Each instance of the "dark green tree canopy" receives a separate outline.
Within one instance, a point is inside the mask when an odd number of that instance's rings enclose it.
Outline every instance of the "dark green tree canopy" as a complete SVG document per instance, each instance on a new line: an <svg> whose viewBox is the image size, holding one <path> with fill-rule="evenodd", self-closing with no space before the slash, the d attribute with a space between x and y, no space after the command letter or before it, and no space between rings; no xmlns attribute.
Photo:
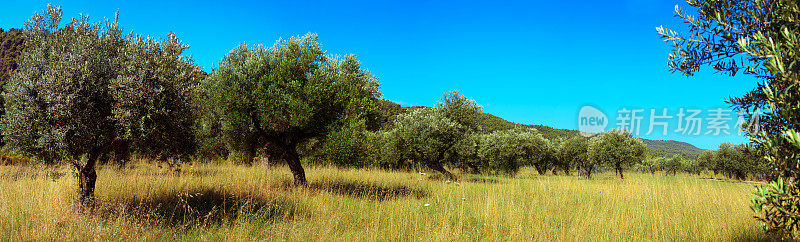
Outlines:
<svg viewBox="0 0 800 242"><path fill-rule="evenodd" d="M231 149L245 151L249 160L256 155L257 151L268 145L272 157L286 159L295 176L297 184L305 184L305 176L296 149L298 144L312 138L321 137L348 120L358 120L370 115L377 116L377 101L380 96L378 80L362 67L354 55L341 58L328 57L321 49L315 34L309 35L278 41L272 48L240 46L233 50L221 60L219 66L203 83L205 106L207 110L220 118L225 139Z"/></svg>
<svg viewBox="0 0 800 242"><path fill-rule="evenodd" d="M588 145L588 155L590 160L599 164L605 164L613 167L617 171L621 178L623 178L623 168L637 163L643 160L646 148L641 140L632 136L628 132L617 130L612 130L591 138Z"/></svg>
<svg viewBox="0 0 800 242"><path fill-rule="evenodd" d="M526 128L519 128L510 130L496 131L482 136L479 154L482 159L487 162L490 170L497 171L501 171L510 174L516 174L519 168L526 166L533 166L541 174L545 174L551 167L555 158L555 154L554 149L550 141L546 139L534 129Z"/></svg>
<svg viewBox="0 0 800 242"><path fill-rule="evenodd" d="M16 69L17 65L17 57L21 55L23 48L24 39L23 38L23 34L21 29L14 29L4 30L0 27L0 88L7 82L11 75L12 71Z"/></svg>
<svg viewBox="0 0 800 242"><path fill-rule="evenodd" d="M557 157L560 163L568 167L573 166L577 166L584 170L585 174L590 177L595 165L589 162L588 155L588 138L581 136L575 136L562 142L559 149L558 148Z"/></svg>
<svg viewBox="0 0 800 242"><path fill-rule="evenodd" d="M441 100L436 105L437 109L444 114L444 116L468 129L473 132L481 132L480 120L482 112L482 107L477 104L474 100L462 95L456 90L444 94Z"/></svg>
<svg viewBox="0 0 800 242"><path fill-rule="evenodd" d="M459 141L463 140L467 133L467 129L463 126L447 118L443 113L436 109L430 108L422 108L405 114L401 114L396 118L393 131L398 143L398 149L404 154L403 157L427 166L432 169L442 173L453 179L455 178L450 172L444 169L443 164L447 156Z"/></svg>

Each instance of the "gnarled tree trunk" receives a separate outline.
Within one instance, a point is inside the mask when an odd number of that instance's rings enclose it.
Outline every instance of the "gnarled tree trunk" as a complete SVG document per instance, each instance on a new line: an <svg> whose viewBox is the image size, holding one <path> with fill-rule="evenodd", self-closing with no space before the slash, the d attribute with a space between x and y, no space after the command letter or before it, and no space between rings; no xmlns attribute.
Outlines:
<svg viewBox="0 0 800 242"><path fill-rule="evenodd" d="M589 168L585 168L586 173L587 177L587 179L590 179L591 177L591 175L594 169L592 168L594 167L587 167Z"/></svg>
<svg viewBox="0 0 800 242"><path fill-rule="evenodd" d="M96 151L92 151L89 156L85 165L81 166L76 166L78 169L78 195L80 204L85 208L91 208L94 203L94 195L95 185L97 178L96 170L95 165L101 153L102 152Z"/></svg>
<svg viewBox="0 0 800 242"><path fill-rule="evenodd" d="M457 179L457 177L453 174L445 169L441 163L437 162L426 162L427 166L435 171L439 172L446 176L450 179L454 181L458 180Z"/></svg>
<svg viewBox="0 0 800 242"><path fill-rule="evenodd" d="M287 163L294 177L294 181L295 185L302 186L308 185L306 179L304 170L300 161L299 156L296 151L293 147L289 148L284 148L282 157Z"/></svg>

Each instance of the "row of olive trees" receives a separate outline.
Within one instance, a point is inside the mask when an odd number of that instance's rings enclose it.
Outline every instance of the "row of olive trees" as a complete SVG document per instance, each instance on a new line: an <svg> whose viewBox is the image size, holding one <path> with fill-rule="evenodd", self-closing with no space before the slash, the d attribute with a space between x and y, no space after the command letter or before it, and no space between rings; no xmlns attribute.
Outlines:
<svg viewBox="0 0 800 242"><path fill-rule="evenodd" d="M456 177L445 167L454 168L467 173L504 174L512 175L517 173L521 167L534 167L539 174L563 172L568 175L572 169L577 169L589 177L600 167L610 167L622 176L623 169L639 162L644 155L645 147L641 141L624 132L614 131L601 134L591 139L579 136L566 139L548 140L535 129L521 126L512 129L489 132L482 130L479 120L482 109L476 102L454 91L444 95L441 101L437 103L436 108L421 108L397 116L391 129L374 131L367 130L362 127L349 127L332 133L323 141L321 159L325 162L341 166L378 166L386 168L413 168L424 166L454 179Z"/></svg>
<svg viewBox="0 0 800 242"><path fill-rule="evenodd" d="M765 180L773 178L773 172L769 163L759 151L749 144L742 144L733 146L729 143L722 143L716 151L705 151L697 158L699 166L710 170L716 175L721 174L728 178L733 178L742 180L751 177L755 179Z"/></svg>
<svg viewBox="0 0 800 242"><path fill-rule="evenodd" d="M649 157L643 160L640 164L636 165L637 170L652 173L659 171L663 171L674 175L678 172L683 172L695 174L700 174L705 171L710 171L715 176L720 174L730 179L738 179L743 180L749 178L761 180L773 179L774 173L769 164L762 154L750 144L742 144L733 146L729 143L722 143L716 151L706 150L701 153L696 159L688 159L678 155L674 155L670 157Z"/></svg>
<svg viewBox="0 0 800 242"><path fill-rule="evenodd" d="M131 34L124 35L117 18L92 24L84 14L59 29L62 17L61 8L50 6L44 12L35 14L24 26L25 49L3 93L5 115L1 118L3 138L7 144L25 155L46 163L69 162L75 167L78 180L78 195L83 206L92 204L97 179L96 168L102 157L112 155L120 165L133 153L143 157L159 159L187 157L196 153L198 145L208 146L209 140L221 139L225 150L243 154L248 161L264 152L287 163L298 185L306 184L305 174L300 161L299 147L310 140L318 139L346 125L361 124L374 127L375 105L379 96L377 79L361 68L355 57L333 58L326 55L313 35L279 41L272 48L240 46L226 55L211 75L207 76L182 53L189 47L171 34L164 40Z"/></svg>
<svg viewBox="0 0 800 242"><path fill-rule="evenodd" d="M522 166L534 166L542 174L556 165L568 173L573 161L590 175L596 164L610 164L621 174L623 165L644 153L642 143L627 135L615 133L603 134L587 142L569 141L563 144L585 144L587 149L555 145L533 129L518 129L487 133L480 128L478 116L482 110L475 102L454 92L447 94L435 108L424 108L397 116L391 130L377 131L379 81L362 67L355 57L336 58L325 55L314 34L280 41L271 47L241 45L227 54L208 77L182 54L188 47L171 34L164 40L123 33L117 19L91 24L85 15L59 28L62 16L60 8L49 6L44 13L38 13L26 23L24 53L3 92L5 113L1 122L4 142L24 154L46 163L70 162L77 171L79 198L84 205L92 203L97 177L96 168L104 156L113 155L117 164L123 164L132 152L143 157L159 159L186 157L197 153L200 147L219 147L249 163L255 158L266 156L286 162L298 186L307 184L301 156L320 149L327 158L343 158L344 163L366 159L397 167L423 165L452 177L446 166L462 168L473 172L514 173Z"/></svg>

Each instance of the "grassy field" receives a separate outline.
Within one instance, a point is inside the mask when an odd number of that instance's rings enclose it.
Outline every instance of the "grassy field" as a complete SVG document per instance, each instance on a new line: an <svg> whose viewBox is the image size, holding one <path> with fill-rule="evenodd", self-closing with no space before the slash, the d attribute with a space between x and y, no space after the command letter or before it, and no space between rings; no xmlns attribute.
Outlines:
<svg viewBox="0 0 800 242"><path fill-rule="evenodd" d="M610 174L602 174L590 180L575 176L538 176L531 170L524 170L516 178L471 176L463 175L458 183L441 180L430 174L316 167L306 169L310 185L304 188L293 188L287 167L264 168L224 165L220 166L202 165L186 166L178 173L142 163L128 170L100 169L97 189L98 205L94 213L80 214L73 206L76 179L66 166L63 170L0 166L0 240L60 239L120 239L239 240L262 239L297 240L626 240L750 240L763 238L748 206L749 195L753 190L752 184L711 180L689 175L668 176L644 174L627 174L624 181Z"/></svg>

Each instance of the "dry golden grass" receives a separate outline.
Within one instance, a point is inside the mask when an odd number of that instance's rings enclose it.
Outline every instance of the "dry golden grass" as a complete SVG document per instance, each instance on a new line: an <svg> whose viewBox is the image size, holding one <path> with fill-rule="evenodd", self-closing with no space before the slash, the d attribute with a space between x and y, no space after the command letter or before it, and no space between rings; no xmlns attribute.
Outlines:
<svg viewBox="0 0 800 242"><path fill-rule="evenodd" d="M180 174L143 163L128 170L100 169L97 187L97 207L93 213L80 214L74 207L75 176L66 167L58 170L0 165L0 240L131 240L370 240L725 240L745 240L764 239L747 205L753 185L704 179L690 175L667 176L629 173L623 181L611 174L602 174L590 180L574 176L539 176L527 169L515 178L482 177L463 175L460 184L431 178L430 174L321 167L307 168L310 185L304 189L291 186L291 177L286 167L265 168L224 165L218 166L206 165L184 166Z"/></svg>

